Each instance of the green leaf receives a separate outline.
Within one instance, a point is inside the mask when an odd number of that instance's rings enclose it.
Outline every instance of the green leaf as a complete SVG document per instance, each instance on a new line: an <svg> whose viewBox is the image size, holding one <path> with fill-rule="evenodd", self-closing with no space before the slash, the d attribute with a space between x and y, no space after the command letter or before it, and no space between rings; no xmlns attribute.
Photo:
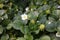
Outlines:
<svg viewBox="0 0 60 40"><path fill-rule="evenodd" d="M33 12L35 11L31 11L28 15L29 20L33 19L37 20L35 19L37 18L39 13L37 11Z"/></svg>
<svg viewBox="0 0 60 40"><path fill-rule="evenodd" d="M24 26L24 34L30 34L30 30L29 30L28 26Z"/></svg>
<svg viewBox="0 0 60 40"><path fill-rule="evenodd" d="M40 39L38 40L50 40L52 39L48 36L47 35L40 37Z"/></svg>
<svg viewBox="0 0 60 40"><path fill-rule="evenodd" d="M51 40L57 40L59 39L55 36L57 35L52 33L50 34Z"/></svg>
<svg viewBox="0 0 60 40"><path fill-rule="evenodd" d="M36 0L36 5L42 5L43 3L43 1L41 0Z"/></svg>
<svg viewBox="0 0 60 40"><path fill-rule="evenodd" d="M56 22L53 22L49 24L46 24L46 31L51 32L52 32L56 31Z"/></svg>
<svg viewBox="0 0 60 40"><path fill-rule="evenodd" d="M16 37L10 35L9 40L16 40Z"/></svg>
<svg viewBox="0 0 60 40"><path fill-rule="evenodd" d="M34 31L36 35L37 34L41 31L39 30L36 30Z"/></svg>
<svg viewBox="0 0 60 40"><path fill-rule="evenodd" d="M6 28L9 30L10 29L13 27L13 23L12 22L8 24Z"/></svg>
<svg viewBox="0 0 60 40"><path fill-rule="evenodd" d="M15 40L26 40L26 39L22 37L19 37Z"/></svg>
<svg viewBox="0 0 60 40"><path fill-rule="evenodd" d="M38 40L40 39L36 39L34 40Z"/></svg>
<svg viewBox="0 0 60 40"><path fill-rule="evenodd" d="M21 24L20 20L15 20L13 23L13 28L16 28L14 29L20 30L21 25L22 27L22 22Z"/></svg>
<svg viewBox="0 0 60 40"><path fill-rule="evenodd" d="M57 27L57 31L60 32L60 25Z"/></svg>
<svg viewBox="0 0 60 40"><path fill-rule="evenodd" d="M1 23L4 18L2 17L0 17L0 21Z"/></svg>
<svg viewBox="0 0 60 40"><path fill-rule="evenodd" d="M2 16L3 15L5 10L0 10L0 16Z"/></svg>
<svg viewBox="0 0 60 40"><path fill-rule="evenodd" d="M32 32L36 31L38 29L37 24L35 24L29 23L29 28L31 31Z"/></svg>
<svg viewBox="0 0 60 40"><path fill-rule="evenodd" d="M58 20L59 16L59 13L57 13L57 10L53 10L51 16L52 17L56 20Z"/></svg>
<svg viewBox="0 0 60 40"><path fill-rule="evenodd" d="M8 19L8 15L6 13L3 17L4 19Z"/></svg>
<svg viewBox="0 0 60 40"><path fill-rule="evenodd" d="M13 23L13 28L17 30L20 30L23 34L24 32L24 27L22 23L23 22L19 20L15 20Z"/></svg>
<svg viewBox="0 0 60 40"><path fill-rule="evenodd" d="M1 40L8 40L9 39L9 35L7 33L6 35L2 35Z"/></svg>
<svg viewBox="0 0 60 40"><path fill-rule="evenodd" d="M24 38L27 40L33 40L33 36L31 35L24 35Z"/></svg>
<svg viewBox="0 0 60 40"><path fill-rule="evenodd" d="M39 10L43 11L49 9L50 9L50 5L46 5L48 4L41 6L38 8L38 12ZM42 13L43 13L43 12L42 11Z"/></svg>
<svg viewBox="0 0 60 40"><path fill-rule="evenodd" d="M6 26L12 21L10 19L6 19L2 21L2 25L5 26Z"/></svg>
<svg viewBox="0 0 60 40"><path fill-rule="evenodd" d="M52 17L48 17L49 21L54 21L56 20Z"/></svg>
<svg viewBox="0 0 60 40"><path fill-rule="evenodd" d="M3 30L3 28L0 24L0 34L2 34Z"/></svg>
<svg viewBox="0 0 60 40"><path fill-rule="evenodd" d="M40 17L38 21L40 22L38 23L43 23L44 24L45 23L47 19L46 20L46 15L44 15Z"/></svg>

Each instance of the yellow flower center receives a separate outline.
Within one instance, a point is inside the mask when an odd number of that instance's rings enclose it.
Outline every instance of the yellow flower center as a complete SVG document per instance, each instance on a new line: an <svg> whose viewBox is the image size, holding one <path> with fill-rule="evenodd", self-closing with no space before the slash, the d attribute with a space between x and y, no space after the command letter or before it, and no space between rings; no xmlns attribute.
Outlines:
<svg viewBox="0 0 60 40"><path fill-rule="evenodd" d="M31 22L33 24L35 24L35 20L32 19Z"/></svg>
<svg viewBox="0 0 60 40"><path fill-rule="evenodd" d="M49 14L50 12L50 10L46 10L46 14Z"/></svg>
<svg viewBox="0 0 60 40"><path fill-rule="evenodd" d="M39 27L41 31L44 30L45 26L44 24L41 24Z"/></svg>
<svg viewBox="0 0 60 40"><path fill-rule="evenodd" d="M27 19L27 16L24 16L25 19Z"/></svg>
<svg viewBox="0 0 60 40"><path fill-rule="evenodd" d="M47 4L47 2L44 2L44 4Z"/></svg>
<svg viewBox="0 0 60 40"><path fill-rule="evenodd" d="M4 4L3 6L3 3L0 3L0 8L3 8Z"/></svg>
<svg viewBox="0 0 60 40"><path fill-rule="evenodd" d="M12 6L12 2L10 2L10 6Z"/></svg>

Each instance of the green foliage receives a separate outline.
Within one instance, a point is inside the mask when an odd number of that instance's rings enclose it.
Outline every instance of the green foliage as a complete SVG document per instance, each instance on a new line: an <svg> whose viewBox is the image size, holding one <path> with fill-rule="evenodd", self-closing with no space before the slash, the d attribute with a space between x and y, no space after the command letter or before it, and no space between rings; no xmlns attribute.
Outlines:
<svg viewBox="0 0 60 40"><path fill-rule="evenodd" d="M21 37L19 38L15 39L17 40L25 40L25 38Z"/></svg>
<svg viewBox="0 0 60 40"><path fill-rule="evenodd" d="M3 28L0 24L0 34L2 34L4 29Z"/></svg>
<svg viewBox="0 0 60 40"><path fill-rule="evenodd" d="M58 0L0 0L0 40L58 40L56 34L56 32L59 32L60 34L60 10L56 8L60 7L59 4L60 6L60 0L56 1ZM52 35L54 36L51 36Z"/></svg>
<svg viewBox="0 0 60 40"><path fill-rule="evenodd" d="M39 39L42 40L51 40L49 36L43 36Z"/></svg>
<svg viewBox="0 0 60 40"><path fill-rule="evenodd" d="M1 40L8 40L9 39L9 35L7 34L3 35L2 34Z"/></svg>

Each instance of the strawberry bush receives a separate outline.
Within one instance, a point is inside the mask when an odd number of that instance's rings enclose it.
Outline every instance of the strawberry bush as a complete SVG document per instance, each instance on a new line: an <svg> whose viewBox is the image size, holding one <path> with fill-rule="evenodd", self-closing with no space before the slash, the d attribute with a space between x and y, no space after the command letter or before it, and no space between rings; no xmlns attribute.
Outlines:
<svg viewBox="0 0 60 40"><path fill-rule="evenodd" d="M60 40L60 0L0 0L0 40Z"/></svg>

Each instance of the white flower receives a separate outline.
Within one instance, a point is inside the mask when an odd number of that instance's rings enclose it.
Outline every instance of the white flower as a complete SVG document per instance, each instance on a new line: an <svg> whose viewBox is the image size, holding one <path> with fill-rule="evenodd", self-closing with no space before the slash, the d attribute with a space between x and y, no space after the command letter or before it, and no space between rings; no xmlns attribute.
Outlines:
<svg viewBox="0 0 60 40"><path fill-rule="evenodd" d="M34 11L34 15L38 17L39 13L36 11Z"/></svg>
<svg viewBox="0 0 60 40"><path fill-rule="evenodd" d="M60 15L60 10L57 10L57 15Z"/></svg>
<svg viewBox="0 0 60 40"><path fill-rule="evenodd" d="M40 2L36 2L37 6L39 3Z"/></svg>
<svg viewBox="0 0 60 40"><path fill-rule="evenodd" d="M39 22L38 20L37 22Z"/></svg>
<svg viewBox="0 0 60 40"><path fill-rule="evenodd" d="M60 36L57 31L56 36L56 37L60 37Z"/></svg>
<svg viewBox="0 0 60 40"><path fill-rule="evenodd" d="M0 15L3 15L5 11L6 10L0 10Z"/></svg>
<svg viewBox="0 0 60 40"><path fill-rule="evenodd" d="M3 17L2 20L4 19Z"/></svg>
<svg viewBox="0 0 60 40"><path fill-rule="evenodd" d="M48 22L48 24L51 24L51 22Z"/></svg>
<svg viewBox="0 0 60 40"><path fill-rule="evenodd" d="M29 9L29 7L28 7L24 10L28 11Z"/></svg>
<svg viewBox="0 0 60 40"><path fill-rule="evenodd" d="M1 20L4 20L4 18L2 17L0 17Z"/></svg>
<svg viewBox="0 0 60 40"><path fill-rule="evenodd" d="M28 19L28 15L26 14L22 14L21 16L22 20L24 20Z"/></svg>
<svg viewBox="0 0 60 40"><path fill-rule="evenodd" d="M59 20L60 20L60 19L59 18Z"/></svg>
<svg viewBox="0 0 60 40"><path fill-rule="evenodd" d="M59 8L60 8L60 6L56 7Z"/></svg>
<svg viewBox="0 0 60 40"><path fill-rule="evenodd" d="M33 11L33 9L30 10Z"/></svg>

